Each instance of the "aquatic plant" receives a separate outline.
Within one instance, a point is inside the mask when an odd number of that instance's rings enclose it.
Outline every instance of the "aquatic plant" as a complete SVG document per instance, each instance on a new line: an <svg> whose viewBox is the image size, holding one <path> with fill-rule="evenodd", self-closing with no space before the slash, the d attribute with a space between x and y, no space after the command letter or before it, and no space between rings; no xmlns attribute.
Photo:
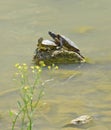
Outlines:
<svg viewBox="0 0 111 130"><path fill-rule="evenodd" d="M16 64L15 66L17 70L15 79L19 84L20 88L20 99L21 100L17 101L17 111L10 110L10 115L12 119L12 130L15 130L16 125L18 120L22 121L21 122L21 130L26 130L24 129L31 130L32 130L33 126L33 119L34 113L36 110L38 106L39 102L41 99L44 93L44 83L41 82L40 77L42 70L45 65L42 61L40 64L40 66L34 66L28 67L28 65L24 64Z"/></svg>

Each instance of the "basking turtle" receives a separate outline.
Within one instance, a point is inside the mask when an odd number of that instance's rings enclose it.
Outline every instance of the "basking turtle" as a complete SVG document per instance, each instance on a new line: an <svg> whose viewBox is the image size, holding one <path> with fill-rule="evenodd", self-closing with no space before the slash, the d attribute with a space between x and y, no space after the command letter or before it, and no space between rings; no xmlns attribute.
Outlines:
<svg viewBox="0 0 111 130"><path fill-rule="evenodd" d="M56 44L62 48L63 47L65 49L69 51L73 51L80 55L83 59L85 57L81 55L80 52L79 48L77 47L75 43L68 38L63 35L57 34L52 33L54 32L48 32L50 36L54 39Z"/></svg>
<svg viewBox="0 0 111 130"><path fill-rule="evenodd" d="M37 46L39 50L53 50L57 48L57 46L54 41L48 40L44 40L42 37L38 39L38 42Z"/></svg>

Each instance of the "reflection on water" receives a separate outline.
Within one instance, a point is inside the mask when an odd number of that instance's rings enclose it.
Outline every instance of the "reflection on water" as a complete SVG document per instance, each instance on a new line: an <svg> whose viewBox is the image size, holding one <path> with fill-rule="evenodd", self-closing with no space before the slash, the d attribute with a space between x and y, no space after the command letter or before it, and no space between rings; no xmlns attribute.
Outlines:
<svg viewBox="0 0 111 130"><path fill-rule="evenodd" d="M13 74L15 71L13 65L18 62L22 63L24 62L30 65L32 58L34 50L36 47L37 38L41 36L45 38L49 38L47 33L50 29L50 31L58 32L65 35L74 41L78 45L82 52L91 62L91 64L71 65L60 65L60 71L56 71L55 73L51 73L46 70L43 72L54 80L47 85L45 92L44 101L47 105L47 109L42 111L40 117L35 119L35 130L38 128L40 130L59 130L57 129L69 130L74 129L72 130L85 129L83 128L74 128L70 127L64 128L62 127L76 117L81 115L88 114L94 116L94 124L87 128L89 130L107 130L111 129L110 121L111 115L111 109L110 111L111 103L111 98L110 93L111 87L111 71L110 73L111 65L111 53L110 49L111 45L110 43L111 39L111 25L110 27L111 19L111 10L110 6L111 2L110 0L95 0L91 1L71 0L70 1L64 0L47 0L47 2L42 0L30 0L26 1L18 0L12 0L4 1L0 0L0 40L1 44L0 51L0 57L1 61L0 68L1 75L0 82L0 106L1 110L0 118L2 125L0 128L5 129L10 129L9 117L7 119L8 109L15 107L16 102L18 97L17 89L13 82ZM44 80L48 77L43 76Z"/></svg>

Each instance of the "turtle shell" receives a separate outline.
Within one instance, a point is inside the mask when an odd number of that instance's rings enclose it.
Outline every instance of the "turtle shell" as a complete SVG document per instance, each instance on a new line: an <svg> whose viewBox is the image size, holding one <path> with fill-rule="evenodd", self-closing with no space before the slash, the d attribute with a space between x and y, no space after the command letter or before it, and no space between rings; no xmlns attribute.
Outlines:
<svg viewBox="0 0 111 130"><path fill-rule="evenodd" d="M60 43L63 44L61 45L65 47L70 51L79 51L79 49L75 43L68 38L63 35L59 35L58 33L58 37L60 41Z"/></svg>
<svg viewBox="0 0 111 130"><path fill-rule="evenodd" d="M49 32L49 34L55 41L56 43L58 41L61 46L61 47L65 47L67 50L72 51L79 51L79 49L75 43L68 38L63 35L52 33L54 32Z"/></svg>
<svg viewBox="0 0 111 130"><path fill-rule="evenodd" d="M80 55L83 59L84 58L80 53L80 51L76 44L68 38L63 35L52 33L54 32L49 32L49 34L55 41L56 44L58 42L60 44L61 48L63 48L69 51L73 51Z"/></svg>
<svg viewBox="0 0 111 130"><path fill-rule="evenodd" d="M56 49L57 46L54 41L48 40L44 40L43 38L39 38L38 41L37 47L42 50L47 50L48 48L48 50L52 49Z"/></svg>
<svg viewBox="0 0 111 130"><path fill-rule="evenodd" d="M57 46L54 41L48 40L43 40L41 44L43 44L45 46Z"/></svg>
<svg viewBox="0 0 111 130"><path fill-rule="evenodd" d="M84 59L84 56L82 56L79 49L75 43L68 38L63 35L58 35L58 37L62 46L63 46L64 49L64 47L69 51L74 51L75 52Z"/></svg>

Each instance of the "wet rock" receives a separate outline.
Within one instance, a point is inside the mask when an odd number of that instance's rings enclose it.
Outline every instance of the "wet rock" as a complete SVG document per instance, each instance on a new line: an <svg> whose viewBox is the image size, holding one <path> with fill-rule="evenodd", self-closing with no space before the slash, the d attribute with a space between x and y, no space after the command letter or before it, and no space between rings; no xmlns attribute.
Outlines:
<svg viewBox="0 0 111 130"><path fill-rule="evenodd" d="M84 116L81 116L72 120L70 123L70 124L77 125L82 125L90 123L93 119L92 116L86 115L82 115Z"/></svg>
<svg viewBox="0 0 111 130"><path fill-rule="evenodd" d="M52 63L57 64L72 63L78 63L85 62L85 61L81 56L76 53L72 51L68 51L63 49L57 50L51 50L43 51L45 50L40 50L37 48L35 52L35 54L33 58L33 60L35 64L39 64L40 61L45 61L43 62L47 65L54 64Z"/></svg>

